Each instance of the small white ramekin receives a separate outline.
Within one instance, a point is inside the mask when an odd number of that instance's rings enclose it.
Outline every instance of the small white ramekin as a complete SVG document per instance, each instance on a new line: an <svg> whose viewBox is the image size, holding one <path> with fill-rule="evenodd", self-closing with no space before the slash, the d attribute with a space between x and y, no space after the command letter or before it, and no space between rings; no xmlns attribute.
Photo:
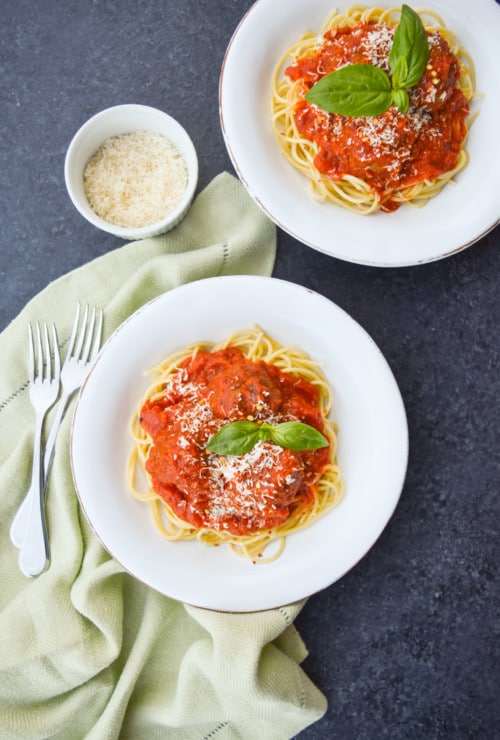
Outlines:
<svg viewBox="0 0 500 740"><path fill-rule="evenodd" d="M133 104L127 104L108 108L94 115L75 134L66 153L64 171L66 187L73 204L83 217L96 227L123 239L136 240L165 233L177 225L186 214L192 202L198 181L198 161L195 148L187 132L174 118L159 110L148 106ZM92 209L85 194L83 173L87 162L109 137L142 130L147 130L162 134L175 145L185 160L188 172L188 184L181 203L162 220L141 228L130 228L114 225L99 217Z"/></svg>

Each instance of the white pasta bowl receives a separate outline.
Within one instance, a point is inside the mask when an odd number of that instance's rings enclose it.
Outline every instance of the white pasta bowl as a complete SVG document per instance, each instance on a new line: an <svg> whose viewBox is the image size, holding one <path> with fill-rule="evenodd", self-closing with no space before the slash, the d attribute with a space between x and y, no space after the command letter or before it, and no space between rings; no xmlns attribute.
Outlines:
<svg viewBox="0 0 500 740"><path fill-rule="evenodd" d="M134 577L167 596L204 608L241 612L271 608L299 600L332 584L358 563L379 537L396 507L404 482L408 457L408 429L403 401L391 368L371 338L343 309L305 287L273 278L241 275L208 278L183 285L154 299L128 318L109 338L80 393L73 422L71 448L73 477L81 506L103 546ZM131 495L127 475L128 460L134 444L129 427L130 418L152 380L145 371L192 342L219 342L238 329L249 328L256 323L280 344L299 348L320 364L333 392L332 421L338 424L338 459L346 492L340 504L309 526L289 536L282 556L271 562L257 565L232 553L227 546L209 547L198 541L168 541L158 532L148 506ZM164 316L175 316L176 321L165 321Z"/></svg>
<svg viewBox="0 0 500 740"><path fill-rule="evenodd" d="M306 177L294 168L282 153L273 132L271 108L273 73L286 50L306 33L318 34L333 10L345 11L353 4L352 0L290 0L284 4L273 0L257 0L242 19L229 43L221 70L219 94L220 121L227 149L238 175L252 197L278 226L302 243L338 259L371 266L390 267L416 265L444 258L471 245L499 223L500 153L497 130L500 110L500 78L492 62L500 29L500 14L493 0L478 0L473 5L465 0L431 0L421 5L410 0L409 5L417 10L422 7L437 13L470 55L475 67L477 96L472 100L471 113L478 114L471 127L467 142L470 161L466 168L455 177L455 186L449 184L422 208L403 206L394 213L357 214L332 203L314 201ZM400 5L365 0L363 6L388 7Z"/></svg>
<svg viewBox="0 0 500 740"><path fill-rule="evenodd" d="M192 202L198 181L198 158L193 142L186 131L176 120L166 113L152 107L134 104L127 104L108 108L94 115L76 132L68 148L65 160L64 171L66 187L73 204L83 217L94 226L123 239L134 240L155 236L167 232L177 225L186 214ZM84 187L84 170L89 160L109 138L140 131L151 131L162 135L174 145L184 160L187 171L187 186L180 200L162 219L145 226L122 226L116 225L100 217L91 207Z"/></svg>

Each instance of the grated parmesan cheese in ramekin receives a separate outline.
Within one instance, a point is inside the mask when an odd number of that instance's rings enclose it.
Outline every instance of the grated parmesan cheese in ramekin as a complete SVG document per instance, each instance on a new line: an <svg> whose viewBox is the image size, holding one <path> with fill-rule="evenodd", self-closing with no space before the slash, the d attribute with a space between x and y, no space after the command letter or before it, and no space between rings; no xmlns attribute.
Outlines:
<svg viewBox="0 0 500 740"><path fill-rule="evenodd" d="M187 188L188 174L186 163L176 146L163 135L150 131L139 131L110 137L91 158L84 169L84 189L90 206L99 217L117 226L141 228L162 220L179 204Z"/></svg>

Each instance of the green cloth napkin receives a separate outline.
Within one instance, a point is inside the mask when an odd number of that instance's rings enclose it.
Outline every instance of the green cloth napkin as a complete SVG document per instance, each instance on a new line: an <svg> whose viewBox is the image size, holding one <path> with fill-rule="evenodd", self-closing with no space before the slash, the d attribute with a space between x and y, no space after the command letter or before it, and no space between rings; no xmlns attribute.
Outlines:
<svg viewBox="0 0 500 740"><path fill-rule="evenodd" d="M188 606L163 596L135 580L101 547L78 504L72 480L69 456L69 437L73 408L68 410L58 437L47 502L52 559L50 569L35 579L24 578L18 569L18 553L9 540L9 530L14 514L29 486L34 418L28 395L27 372L27 323L35 320L56 321L61 345L67 341L77 302L94 304L105 309L105 338L131 313L153 297L187 281L224 274L272 274L277 233L234 176L223 172L197 198L185 219L171 233L120 247L55 281L42 291L0 335L0 602L0 738L126 739L161 738L208 740L289 738L322 716L326 708L324 697L299 667L307 652L292 622L304 603L248 614L219 613Z"/></svg>

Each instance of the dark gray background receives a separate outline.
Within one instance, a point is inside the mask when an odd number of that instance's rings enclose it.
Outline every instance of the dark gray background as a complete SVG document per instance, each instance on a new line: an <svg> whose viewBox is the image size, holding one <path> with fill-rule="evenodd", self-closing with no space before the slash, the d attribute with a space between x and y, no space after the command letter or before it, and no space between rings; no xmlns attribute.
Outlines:
<svg viewBox="0 0 500 740"><path fill-rule="evenodd" d="M390 523L368 555L338 583L310 599L296 623L310 652L304 668L330 701L326 717L300 734L301 740L332 738L336 740L497 738L499 734L497 654L495 649L497 530L498 433L497 418L499 305L497 279L499 227L474 246L444 261L412 268L380 269L347 264L309 249L279 231L275 276L304 284L335 301L370 333L394 370L406 405L410 432L409 470L400 503ZM94 229L79 216L66 195L63 177L64 153L74 133L87 118L110 105L132 102L152 105L172 114L187 128L199 153L201 189L221 170L233 170L224 146L218 115L218 82L224 51L240 19L252 3L248 0L77 0L2 0L0 4L0 94L1 116L0 159L0 328L4 328L31 297L60 275L123 243Z"/></svg>

